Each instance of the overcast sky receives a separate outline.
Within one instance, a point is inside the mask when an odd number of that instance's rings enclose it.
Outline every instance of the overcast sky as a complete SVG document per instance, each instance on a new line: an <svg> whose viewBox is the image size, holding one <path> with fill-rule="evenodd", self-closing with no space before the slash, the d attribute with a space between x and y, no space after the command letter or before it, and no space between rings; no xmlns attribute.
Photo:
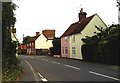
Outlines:
<svg viewBox="0 0 120 83"><path fill-rule="evenodd" d="M24 33L24 36L31 36L35 35L36 32L40 32L45 29L55 29L56 31L56 37L60 37L69 26L73 23L78 21L78 14L81 8L83 8L83 11L86 12L87 12L87 17L92 15L96 13L98 14L107 25L111 25L113 23L117 24L118 22L118 10L116 6L117 5L116 0L13 0L19 7L15 12L17 20L16 25L15 23L15 28L17 28L17 37L21 42Z"/></svg>

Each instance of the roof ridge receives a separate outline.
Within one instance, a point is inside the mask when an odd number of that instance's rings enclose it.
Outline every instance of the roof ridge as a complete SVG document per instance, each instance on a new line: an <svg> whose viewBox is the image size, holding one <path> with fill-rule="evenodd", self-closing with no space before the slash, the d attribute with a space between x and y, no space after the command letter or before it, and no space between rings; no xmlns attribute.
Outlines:
<svg viewBox="0 0 120 83"><path fill-rule="evenodd" d="M82 19L82 20L71 24L68 28L63 34L61 37L62 37L74 34L81 32L90 21L96 14L92 15L88 17Z"/></svg>

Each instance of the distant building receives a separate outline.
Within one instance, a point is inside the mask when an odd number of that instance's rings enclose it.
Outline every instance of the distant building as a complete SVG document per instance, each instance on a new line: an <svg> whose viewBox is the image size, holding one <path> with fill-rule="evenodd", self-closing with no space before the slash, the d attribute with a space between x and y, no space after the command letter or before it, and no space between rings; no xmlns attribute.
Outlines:
<svg viewBox="0 0 120 83"><path fill-rule="evenodd" d="M94 32L98 32L98 30L94 27L96 26L100 26L104 28L107 28L106 24L105 24L101 18L96 14L92 15L93 16L86 17L87 13L85 12L83 12L83 8L81 8L80 12L78 18L79 16L79 21L72 24L70 26L63 34L61 37L61 57L72 58L77 59L81 59L81 60L83 59L82 55L82 51L81 48L83 44L82 40L81 39L86 37L87 36L93 36L94 34Z"/></svg>
<svg viewBox="0 0 120 83"><path fill-rule="evenodd" d="M43 30L41 34L38 33L40 32L36 32L36 36L31 37L28 41L27 46L27 54L32 55L45 55L49 53L49 48L52 47L53 47L52 42L55 36L55 30Z"/></svg>

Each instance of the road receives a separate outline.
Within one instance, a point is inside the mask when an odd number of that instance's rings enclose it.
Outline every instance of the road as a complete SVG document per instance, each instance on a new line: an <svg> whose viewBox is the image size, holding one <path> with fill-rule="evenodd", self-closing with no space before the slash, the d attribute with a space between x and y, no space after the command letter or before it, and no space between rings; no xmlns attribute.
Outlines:
<svg viewBox="0 0 120 83"><path fill-rule="evenodd" d="M24 68L24 74L22 76L20 81L120 81L120 77L118 75L119 70L118 67L110 65L106 65L91 63L81 61L77 60L61 58L57 58L48 56L31 56L23 55L19 55L21 62Z"/></svg>

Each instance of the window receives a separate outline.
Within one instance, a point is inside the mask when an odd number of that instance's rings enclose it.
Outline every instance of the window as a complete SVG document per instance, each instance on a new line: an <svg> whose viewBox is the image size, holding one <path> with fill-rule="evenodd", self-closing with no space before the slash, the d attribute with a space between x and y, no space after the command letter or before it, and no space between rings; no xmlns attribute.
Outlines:
<svg viewBox="0 0 120 83"><path fill-rule="evenodd" d="M65 37L65 42L67 42L68 41L68 37Z"/></svg>
<svg viewBox="0 0 120 83"><path fill-rule="evenodd" d="M72 41L75 42L75 35L72 35Z"/></svg>
<svg viewBox="0 0 120 83"><path fill-rule="evenodd" d="M68 54L68 49L69 48L65 47L65 54Z"/></svg>
<svg viewBox="0 0 120 83"><path fill-rule="evenodd" d="M64 47L62 47L62 52L64 55Z"/></svg>
<svg viewBox="0 0 120 83"><path fill-rule="evenodd" d="M31 43L29 43L29 46L31 46Z"/></svg>
<svg viewBox="0 0 120 83"><path fill-rule="evenodd" d="M76 54L76 52L75 47L72 47L72 54Z"/></svg>
<svg viewBox="0 0 120 83"><path fill-rule="evenodd" d="M32 43L32 46L34 46L34 43Z"/></svg>

